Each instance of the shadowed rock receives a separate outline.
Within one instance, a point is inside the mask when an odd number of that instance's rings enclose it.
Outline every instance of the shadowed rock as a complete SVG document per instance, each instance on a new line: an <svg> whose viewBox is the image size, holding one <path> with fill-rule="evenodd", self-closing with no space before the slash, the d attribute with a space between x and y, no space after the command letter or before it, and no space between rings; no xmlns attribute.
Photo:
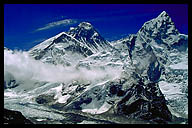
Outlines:
<svg viewBox="0 0 192 128"><path fill-rule="evenodd" d="M4 117L3 115L4 120L4 124L34 124L32 122L24 117L21 112L11 110L5 109L4 110Z"/></svg>

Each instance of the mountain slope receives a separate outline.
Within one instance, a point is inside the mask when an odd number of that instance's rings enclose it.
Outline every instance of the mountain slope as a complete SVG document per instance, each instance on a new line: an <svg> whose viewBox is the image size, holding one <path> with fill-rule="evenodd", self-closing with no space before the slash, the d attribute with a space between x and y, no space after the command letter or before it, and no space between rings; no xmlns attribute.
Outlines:
<svg viewBox="0 0 192 128"><path fill-rule="evenodd" d="M110 44L101 36L100 35L91 24L86 22L82 22L75 28L69 30L69 32L63 32L47 40L32 48L29 52L34 58L38 60L42 60L44 62L55 64L61 64L65 66L73 65L79 60L80 60L97 52L100 50L108 49L110 48Z"/></svg>

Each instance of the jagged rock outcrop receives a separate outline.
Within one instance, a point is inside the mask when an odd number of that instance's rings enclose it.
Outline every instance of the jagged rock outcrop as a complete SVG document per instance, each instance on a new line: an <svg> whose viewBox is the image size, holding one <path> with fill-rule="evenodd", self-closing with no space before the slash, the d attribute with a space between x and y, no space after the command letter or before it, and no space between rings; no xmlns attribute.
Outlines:
<svg viewBox="0 0 192 128"><path fill-rule="evenodd" d="M142 82L141 81L136 84L134 84L125 92L127 92L123 99L119 102L117 104L115 107L115 112L118 114L124 114L129 116L130 117L138 119L140 118L142 119L149 120L160 123L166 123L167 121L171 121L172 117L172 115L171 113L166 105L166 101L162 93L159 88L157 83L150 83L146 85Z"/></svg>
<svg viewBox="0 0 192 128"><path fill-rule="evenodd" d="M24 117L21 112L10 110L4 108L4 117L3 115L4 120L4 124L34 124L32 122Z"/></svg>

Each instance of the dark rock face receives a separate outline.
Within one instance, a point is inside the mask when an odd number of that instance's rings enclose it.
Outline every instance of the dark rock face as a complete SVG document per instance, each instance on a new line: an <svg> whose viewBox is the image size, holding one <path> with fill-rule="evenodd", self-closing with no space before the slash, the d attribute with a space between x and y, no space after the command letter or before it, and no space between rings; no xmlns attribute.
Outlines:
<svg viewBox="0 0 192 128"><path fill-rule="evenodd" d="M179 39L177 43L176 41L171 47L177 49L181 52L186 51L188 48L188 37L187 37L183 35L179 35Z"/></svg>
<svg viewBox="0 0 192 128"><path fill-rule="evenodd" d="M51 102L55 100L53 100L54 96L50 95L42 95L44 94L40 95L35 99L38 104L46 104Z"/></svg>
<svg viewBox="0 0 192 128"><path fill-rule="evenodd" d="M85 56L86 57L92 55L93 53L91 50L86 47L82 47L79 43L78 41L73 38L72 39L69 35L65 34L63 34L52 42L56 43L54 44L60 43L64 43L68 44L69 41L74 42L75 45L71 45L65 48L66 51L72 51L73 53L77 53L76 52Z"/></svg>
<svg viewBox="0 0 192 128"><path fill-rule="evenodd" d="M128 89L126 95L116 106L116 113L119 114L124 114L134 118L140 118L142 119L154 121L160 123L166 123L166 121L171 121L172 116L166 105L166 101L158 86L159 85L155 83L151 83L146 85L145 86L143 82L140 82L137 84L132 85L132 87Z"/></svg>
<svg viewBox="0 0 192 128"><path fill-rule="evenodd" d="M107 88L108 92L108 96L112 97L112 96L116 95L117 96L124 96L126 92L127 91L122 90L122 85L124 84L120 82L122 81L111 81L113 82L109 82L109 86Z"/></svg>
<svg viewBox="0 0 192 128"><path fill-rule="evenodd" d="M94 47L94 48L99 50L98 47L98 46L103 48L106 47L106 48L109 47L110 47L110 46L106 40L102 37L90 23L86 22L81 22L83 23L80 23L77 27L73 29L68 32L69 34L70 35L71 35L76 39L82 42L86 43L86 45L88 45L90 47Z"/></svg>
<svg viewBox="0 0 192 128"><path fill-rule="evenodd" d="M4 124L34 124L32 122L24 117L21 112L15 111L4 109L4 118L3 116L4 120Z"/></svg>
<svg viewBox="0 0 192 128"><path fill-rule="evenodd" d="M161 75L161 72L163 68L161 68L159 62L157 62L157 66L156 67L154 62L149 65L149 69L148 69L147 73L149 77L149 80L152 81L158 81Z"/></svg>

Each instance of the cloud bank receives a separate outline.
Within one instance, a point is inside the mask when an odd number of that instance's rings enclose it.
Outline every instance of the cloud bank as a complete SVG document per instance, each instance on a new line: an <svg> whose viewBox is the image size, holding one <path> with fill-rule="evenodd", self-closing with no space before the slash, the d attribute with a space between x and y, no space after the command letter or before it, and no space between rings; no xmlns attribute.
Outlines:
<svg viewBox="0 0 192 128"><path fill-rule="evenodd" d="M57 21L46 24L45 26L37 29L34 31L40 31L49 29L60 26L61 25L68 26L66 25L71 25L77 23L77 21L73 19L66 19L58 21Z"/></svg>
<svg viewBox="0 0 192 128"><path fill-rule="evenodd" d="M62 82L66 83L69 82L73 80L80 80L78 79L84 80L95 81L100 80L106 77L109 78L113 78L118 76L122 72L114 69L106 69L108 70L96 69L89 70L85 69L77 69L74 67L64 67L61 65L53 65L40 62L42 61L35 60L29 56L27 52L18 51L14 51L14 55L11 51L4 50L4 75L6 71L12 74L16 80L23 81L29 81L27 80L38 81L57 82Z"/></svg>

